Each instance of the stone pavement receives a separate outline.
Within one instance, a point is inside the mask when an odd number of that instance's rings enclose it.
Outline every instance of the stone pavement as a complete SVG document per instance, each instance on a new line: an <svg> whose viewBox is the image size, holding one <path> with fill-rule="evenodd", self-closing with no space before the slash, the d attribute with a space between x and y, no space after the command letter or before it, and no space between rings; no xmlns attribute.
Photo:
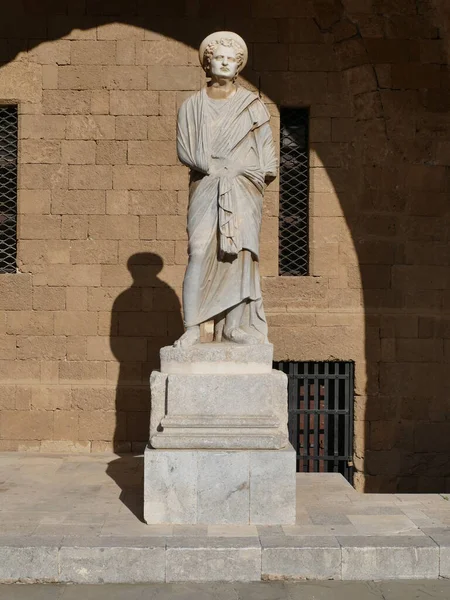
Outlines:
<svg viewBox="0 0 450 600"><path fill-rule="evenodd" d="M338 474L302 474L298 476L296 525L290 526L149 526L142 522L142 456L104 454L98 455L58 455L2 453L0 459L0 581L111 583L250 581L283 579L350 580L393 579L433 579L450 576L450 503L445 495L364 495L357 492Z"/></svg>
<svg viewBox="0 0 450 600"><path fill-rule="evenodd" d="M296 583L278 582L187 584L145 584L63 585L59 584L39 585L0 585L0 600L428 600L432 599L447 600L450 596L450 581L431 581L376 582L300 582Z"/></svg>

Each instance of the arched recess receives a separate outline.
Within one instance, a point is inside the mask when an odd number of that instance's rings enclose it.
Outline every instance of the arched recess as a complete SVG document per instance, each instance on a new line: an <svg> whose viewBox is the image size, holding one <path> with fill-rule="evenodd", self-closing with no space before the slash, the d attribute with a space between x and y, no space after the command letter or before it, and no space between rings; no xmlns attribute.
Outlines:
<svg viewBox="0 0 450 600"><path fill-rule="evenodd" d="M33 95L36 71L21 53L41 48L50 55L42 67L51 89L55 65L64 60L56 45L62 40L121 41L123 67L128 65L126 40L175 40L193 48L185 65L168 64L163 85L171 77L187 77L186 92L200 84L201 74L194 55L200 39L215 29L235 29L248 41L252 56L242 83L258 90L273 108L275 125L277 104L310 106L312 121L312 276L295 280L277 277L272 253L276 240L276 207L268 208L265 235L267 249L264 286L269 299L273 335L279 359L354 359L357 363L355 442L356 485L368 491L440 491L448 485L450 470L447 454L450 432L446 418L449 386L446 374L449 352L442 329L448 309L448 211L444 193L448 192L448 81L443 34L435 15L438 8L425 0L239 0L221 6L207 0L64 0L25 0L3 8L1 53L3 93L25 101ZM27 80L18 91L14 77ZM130 27L113 32L114 22Z"/></svg>

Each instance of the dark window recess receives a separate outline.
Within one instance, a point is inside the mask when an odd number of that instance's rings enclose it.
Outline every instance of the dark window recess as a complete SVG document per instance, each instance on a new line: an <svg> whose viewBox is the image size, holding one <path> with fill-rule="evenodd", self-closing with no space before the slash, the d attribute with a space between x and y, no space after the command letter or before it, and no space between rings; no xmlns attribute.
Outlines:
<svg viewBox="0 0 450 600"><path fill-rule="evenodd" d="M7 106L0 106L0 273L16 273L17 235L17 159L18 137L18 117L17 106L11 105Z"/></svg>
<svg viewBox="0 0 450 600"><path fill-rule="evenodd" d="M304 108L282 108L280 110L281 135L280 140L280 196L279 219L279 275L308 275L309 271L309 144L308 136L309 110Z"/></svg>
<svg viewBox="0 0 450 600"><path fill-rule="evenodd" d="M273 367L288 374L288 416L289 438L297 453L297 472L340 472L351 484L353 477L353 412L354 390L354 362L276 362Z"/></svg>

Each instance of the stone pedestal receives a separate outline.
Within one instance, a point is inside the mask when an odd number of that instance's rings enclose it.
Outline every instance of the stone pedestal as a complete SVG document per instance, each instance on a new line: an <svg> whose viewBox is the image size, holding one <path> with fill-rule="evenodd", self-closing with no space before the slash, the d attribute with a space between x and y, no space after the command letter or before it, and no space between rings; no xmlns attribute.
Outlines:
<svg viewBox="0 0 450 600"><path fill-rule="evenodd" d="M153 372L150 379L152 404L151 408L150 445L145 454L144 516L147 523L184 523L251 524L295 523L295 452L288 442L287 419L287 376L272 369L272 345L244 346L222 343L196 345L186 350L170 347L161 349L161 372Z"/></svg>
<svg viewBox="0 0 450 600"><path fill-rule="evenodd" d="M294 449L290 446L281 450L155 450L147 448L145 452L145 485L144 518L147 523L156 524L168 523L183 524L293 524L295 520L295 482L296 458Z"/></svg>

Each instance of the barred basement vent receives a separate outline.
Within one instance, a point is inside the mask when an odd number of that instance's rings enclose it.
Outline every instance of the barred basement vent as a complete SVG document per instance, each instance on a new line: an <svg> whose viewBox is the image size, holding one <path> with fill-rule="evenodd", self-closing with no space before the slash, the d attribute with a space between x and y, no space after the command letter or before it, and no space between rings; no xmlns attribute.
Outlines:
<svg viewBox="0 0 450 600"><path fill-rule="evenodd" d="M18 142L18 115L17 106L13 105L0 106L0 273L16 273L17 242L17 164Z"/></svg>
<svg viewBox="0 0 450 600"><path fill-rule="evenodd" d="M297 472L340 472L351 484L353 479L353 440L354 362L289 362L274 362L274 367L288 375L288 424L290 441L297 453Z"/></svg>

